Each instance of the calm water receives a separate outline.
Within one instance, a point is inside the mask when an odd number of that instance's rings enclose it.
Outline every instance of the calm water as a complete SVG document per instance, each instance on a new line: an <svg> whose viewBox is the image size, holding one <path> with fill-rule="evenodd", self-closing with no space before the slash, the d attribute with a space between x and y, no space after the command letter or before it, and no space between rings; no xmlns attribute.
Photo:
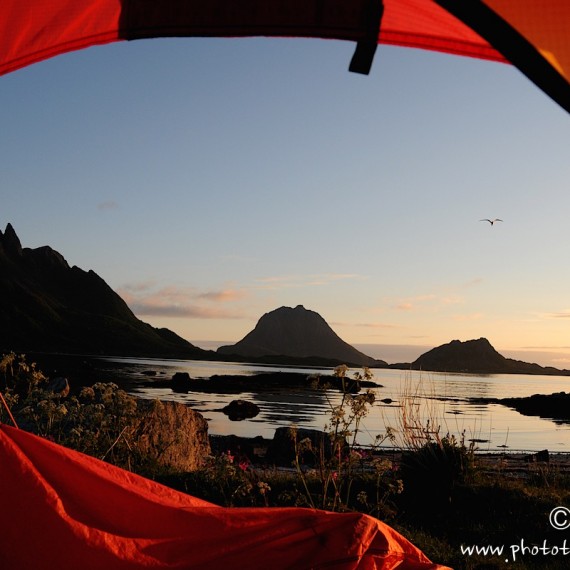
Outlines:
<svg viewBox="0 0 570 570"><path fill-rule="evenodd" d="M441 427L441 433L465 434L466 439L476 439L479 450L538 450L546 448L552 451L570 451L570 425L557 423L551 420L522 415L502 405L469 403L471 398L498 398L570 391L570 377L522 375L467 375L373 369L375 381L384 387L375 389L377 399L369 414L363 421L363 430L359 441L362 445L371 443L376 435L384 433L386 425L400 431L403 409L423 423L428 419ZM193 392L186 394L175 393L169 388L152 386L152 379L169 378L176 372L188 372L192 378L205 378L215 374L251 375L261 371L296 371L309 374L331 374L331 369L288 368L242 364L173 360L107 358L101 360L101 366L110 365L117 373L118 382L123 383L131 394L141 397L182 402L201 412L208 421L210 434L232 434L249 437L260 435L272 439L275 428L295 423L301 427L322 429L327 421L327 414L331 405L339 401L341 395L336 391L287 390L279 389L230 395L208 394ZM237 422L230 420L219 410L237 397L255 402L262 410L256 418ZM157 375L152 378L145 374L153 370ZM394 402L388 404L381 403L388 398Z"/></svg>

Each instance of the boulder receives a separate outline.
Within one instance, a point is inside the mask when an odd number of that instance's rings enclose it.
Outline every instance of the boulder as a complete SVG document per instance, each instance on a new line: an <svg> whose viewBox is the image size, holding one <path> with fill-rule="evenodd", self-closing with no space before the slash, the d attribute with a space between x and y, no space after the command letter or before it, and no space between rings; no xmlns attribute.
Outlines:
<svg viewBox="0 0 570 570"><path fill-rule="evenodd" d="M171 382L171 387L173 391L178 392L182 392L187 393L190 389L191 383L191 379L190 375L186 372L178 372L173 375Z"/></svg>
<svg viewBox="0 0 570 570"><path fill-rule="evenodd" d="M67 378L61 377L57 377L48 382L46 390L50 391L62 397L68 396L70 391L70 387Z"/></svg>
<svg viewBox="0 0 570 570"><path fill-rule="evenodd" d="M233 401L222 409L223 413L228 416L231 421L239 421L255 417L259 414L260 410L259 406L249 401L239 399Z"/></svg>
<svg viewBox="0 0 570 570"><path fill-rule="evenodd" d="M528 463L550 463L550 455L548 449L545 449L530 455L525 456L524 460Z"/></svg>
<svg viewBox="0 0 570 570"><path fill-rule="evenodd" d="M210 435L210 443L213 455L218 455L222 453L231 453L235 458L236 463L249 463L253 462L257 464L265 463L267 455L267 450L271 442L271 440L258 436L251 438L243 437L239 437L235 435Z"/></svg>
<svg viewBox="0 0 570 570"><path fill-rule="evenodd" d="M325 459L330 459L333 447L329 434L323 431L311 429L284 427L280 427L275 430L274 437L267 452L268 459L277 465L290 465L296 458L295 439L298 447L300 442L308 439L310 443L306 442L301 446L303 449L299 454L300 463L308 465L313 465L320 457L320 450L323 450Z"/></svg>
<svg viewBox="0 0 570 570"><path fill-rule="evenodd" d="M141 410L141 420L135 432L135 439L138 449L142 456L154 461L159 465L182 471L192 471L198 469L202 464L205 457L210 454L210 446L208 436L208 423L201 414L180 403L143 400L139 400L137 407Z"/></svg>

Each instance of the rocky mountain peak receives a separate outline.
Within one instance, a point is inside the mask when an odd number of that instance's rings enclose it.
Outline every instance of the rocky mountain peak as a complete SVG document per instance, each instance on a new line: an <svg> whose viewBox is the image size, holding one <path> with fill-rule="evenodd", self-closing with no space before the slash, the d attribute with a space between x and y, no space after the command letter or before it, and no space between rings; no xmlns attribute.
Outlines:
<svg viewBox="0 0 570 570"><path fill-rule="evenodd" d="M0 232L0 338L0 349L5 352L16 351L117 354L189 357L203 356L208 354L167 329L157 329L139 320L120 297L94 271L85 271L75 266L71 268L63 256L49 246L34 248L23 248L11 224L8 224L4 233Z"/></svg>
<svg viewBox="0 0 570 570"><path fill-rule="evenodd" d="M0 247L7 255L11 257L18 256L22 256L22 248L21 243L12 225L8 222L4 234L0 229Z"/></svg>
<svg viewBox="0 0 570 570"><path fill-rule="evenodd" d="M362 353L344 341L334 332L321 315L314 311L305 309L303 305L298 305L294 308L284 306L264 314L257 323L254 329L240 341L233 345L219 347L218 353L224 355L236 355L244 357L260 357L281 356L293 358L322 358L356 365L373 366L384 364Z"/></svg>

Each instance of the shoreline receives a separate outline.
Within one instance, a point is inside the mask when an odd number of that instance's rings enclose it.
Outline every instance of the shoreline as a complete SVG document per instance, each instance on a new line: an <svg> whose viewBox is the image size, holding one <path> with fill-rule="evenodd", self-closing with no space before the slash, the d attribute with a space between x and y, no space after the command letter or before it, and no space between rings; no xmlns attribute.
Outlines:
<svg viewBox="0 0 570 570"><path fill-rule="evenodd" d="M492 474L502 474L506 476L519 477L532 476L547 470L563 474L570 474L570 451L556 452L545 450L539 452L518 450L484 451L473 450L473 457L475 464L483 473ZM269 463L266 458L273 440L261 436L253 437L244 437L231 434L227 435L208 434L212 451L218 453L229 451L238 456L242 455L248 457L252 464L260 468L271 468L275 466ZM396 447L382 447L372 452L373 456L389 459L396 465L400 464L402 456L406 451ZM288 466L282 465L277 467L283 468Z"/></svg>

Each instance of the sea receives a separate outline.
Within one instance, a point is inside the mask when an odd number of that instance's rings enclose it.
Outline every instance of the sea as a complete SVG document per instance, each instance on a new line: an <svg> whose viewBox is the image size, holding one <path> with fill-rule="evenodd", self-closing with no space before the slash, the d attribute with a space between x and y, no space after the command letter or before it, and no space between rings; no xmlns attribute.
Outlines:
<svg viewBox="0 0 570 570"><path fill-rule="evenodd" d="M375 401L362 421L357 438L359 444L366 446L383 439L389 428L395 435L397 441L384 440L384 447L404 445L412 433L419 437L427 428L441 436L449 435L483 452L531 452L547 449L551 452L570 452L570 424L552 419L524 415L502 404L485 402L484 399L514 397L570 391L570 377L556 376L491 374L487 375L426 372L385 369L372 369L373 379L380 387L374 388ZM272 438L277 427L295 425L301 428L323 429L330 418L331 410L341 402L342 394L336 390L289 389L279 388L233 394L223 394L195 392L177 393L164 383L176 372L187 372L191 378L208 378L214 375L252 375L262 372L296 372L308 375L331 375L333 368L314 368L267 366L257 364L141 358L99 357L95 366L108 372L105 377L113 379L131 394L142 398L181 402L199 412L208 420L209 434ZM254 419L232 421L220 410L234 399L248 400L258 405L261 411ZM349 377L359 370L349 370Z"/></svg>

